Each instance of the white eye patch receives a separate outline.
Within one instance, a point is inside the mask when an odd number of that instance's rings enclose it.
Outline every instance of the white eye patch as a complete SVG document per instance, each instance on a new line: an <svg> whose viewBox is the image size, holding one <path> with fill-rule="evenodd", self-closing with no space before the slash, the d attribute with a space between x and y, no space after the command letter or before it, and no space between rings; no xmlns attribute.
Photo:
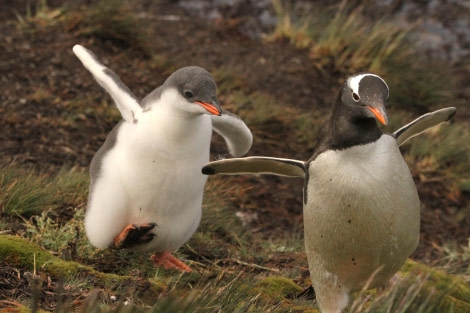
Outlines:
<svg viewBox="0 0 470 313"><path fill-rule="evenodd" d="M367 76L371 76L379 78L387 87L388 90L388 87L385 81L379 76L374 74L369 73L365 73L363 74L359 74L351 77L347 80L347 84L352 91L354 93L360 96L359 91L359 86L360 82L363 78ZM387 97L388 99L388 95L387 93Z"/></svg>

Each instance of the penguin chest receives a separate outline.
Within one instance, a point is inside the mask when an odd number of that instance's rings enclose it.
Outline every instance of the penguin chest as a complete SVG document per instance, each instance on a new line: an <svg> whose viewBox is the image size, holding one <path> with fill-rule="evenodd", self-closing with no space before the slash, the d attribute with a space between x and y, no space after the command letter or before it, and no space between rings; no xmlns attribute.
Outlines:
<svg viewBox="0 0 470 313"><path fill-rule="evenodd" d="M349 148L344 150L330 151L321 154L310 164L304 209L305 237L306 249L313 280L316 271L332 273L341 281L352 289L366 282L374 272L380 268L373 282L380 284L389 279L400 267L417 246L419 234L419 200L415 185L393 137L384 135L374 143Z"/></svg>
<svg viewBox="0 0 470 313"><path fill-rule="evenodd" d="M119 177L113 183L122 185L127 194L127 219L126 224L142 224L152 222L158 225L153 231L156 235L152 242L145 245L144 249L176 249L192 235L199 225L204 186L207 178L201 172L201 168L209 159L210 138L212 129L210 123L198 123L195 128L188 124L185 136L175 136L172 132L155 129L154 123L147 125L139 125L138 130L131 125L126 125L129 129L123 129L115 147L110 153L107 164L108 172L117 172L112 177Z"/></svg>
<svg viewBox="0 0 470 313"><path fill-rule="evenodd" d="M147 222L150 218L155 222L171 218L181 221L179 215L191 214L192 210L199 210L202 202L202 195L206 179L197 169L200 169L205 161L195 159L189 160L175 158L171 159L162 156L158 158L149 156L136 158L135 154L128 157L128 164L135 163L122 170L122 179L129 196L129 217L134 223Z"/></svg>

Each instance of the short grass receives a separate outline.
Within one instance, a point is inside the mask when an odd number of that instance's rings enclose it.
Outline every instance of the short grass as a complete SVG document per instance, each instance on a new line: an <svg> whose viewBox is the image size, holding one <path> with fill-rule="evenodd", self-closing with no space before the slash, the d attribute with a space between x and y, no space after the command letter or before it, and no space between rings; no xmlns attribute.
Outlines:
<svg viewBox="0 0 470 313"><path fill-rule="evenodd" d="M429 165L439 169L448 168L448 173L458 190L465 192L470 192L470 167L467 165L470 164L470 149L468 145L463 142L464 138L468 138L470 131L469 125L465 123L456 123L458 124L444 125L439 129L435 129L418 140L412 141L409 152L412 155L420 159L428 159Z"/></svg>
<svg viewBox="0 0 470 313"><path fill-rule="evenodd" d="M58 28L62 31L71 32L77 37L84 36L91 36L103 41L110 41L123 49L128 49L142 53L148 57L151 55L149 43L152 39L149 31L144 24L140 22L136 16L132 6L128 1L122 0L106 0L94 1L89 5L78 5L72 2L65 2L58 8L53 8L49 6L47 0L40 0L32 4L28 1L26 5L26 15L16 14L19 26L27 32L42 30L48 30L52 28Z"/></svg>
<svg viewBox="0 0 470 313"><path fill-rule="evenodd" d="M249 232L242 224L229 201L232 193L242 192L228 180L218 177L209 179L203 208L203 219L198 231L189 242L177 252L177 256L186 261L195 270L191 275L153 268L147 254L96 249L90 246L86 239L83 227L84 206L86 190L82 187L84 173L68 170L64 170L54 175L36 172L35 176L48 183L38 184L35 188L44 192L53 186L61 185L67 180L81 196L72 193L74 201L68 205L75 206L74 215L65 221L58 220L55 213L62 209L61 205L33 214L29 219L23 218L25 229L23 236L36 243L66 262L75 260L101 271L116 274L116 278L130 275L136 279L132 284L141 281L144 287L130 287L123 283L100 286L99 280L87 278L87 271L80 270L81 274L69 276L56 286L57 296L64 298L55 310L65 312L71 309L78 312L315 312L312 301L290 300L284 297L292 292L299 293L309 280L299 279L305 271L305 258L301 233L286 234L285 239L261 240ZM417 272L417 265L410 264L401 277L382 293L367 292L359 296L352 305L351 312L433 312L434 308L442 306L441 298L448 302L447 292L457 292L441 287L433 291L433 286L442 279L448 279L445 273L430 271L423 267ZM159 284L158 290L144 292L146 279ZM35 268L39 275L46 275L48 266L39 262ZM465 253L453 254L448 256L455 262L466 260ZM17 299L19 305L30 307L35 298ZM272 259L291 260L282 267L267 264L281 264ZM52 281L59 282L62 276L50 273ZM63 194L56 193L51 197L59 200L68 188L64 187ZM39 260L44 260L45 255L42 251ZM71 262L69 274L76 264ZM74 298L74 294L85 294L79 298ZM42 288L41 283L36 292L41 292ZM415 272L423 275L407 275ZM298 281L302 286L297 285L292 279ZM57 204L62 201L50 201ZM425 275L431 275L432 281ZM12 164L11 170L17 166Z"/></svg>
<svg viewBox="0 0 470 313"><path fill-rule="evenodd" d="M449 81L449 74L442 66L417 52L410 43L408 35L412 28L403 29L390 23L385 19L372 20L363 14L363 7L352 7L347 5L347 1L342 1L339 6L329 7L317 6L317 10L306 16L297 17L294 21L290 8L282 1L274 0L274 6L279 22L275 31L267 39L274 40L287 38L295 45L309 50L316 70L323 72L340 73L344 76L366 71L380 75L387 81L391 90L390 104L401 108L419 108L423 109L444 103L453 93L452 87Z"/></svg>
<svg viewBox="0 0 470 313"><path fill-rule="evenodd" d="M148 29L142 22L138 20L132 6L128 1L120 0L101 0L91 6L80 6L68 12L67 17L64 21L64 27L78 36L92 36L103 41L110 40L116 45L126 49L136 50L150 57L150 48L149 44L152 40Z"/></svg>
<svg viewBox="0 0 470 313"><path fill-rule="evenodd" d="M282 239L262 240L247 230L236 216L233 204L245 189L225 178L210 178L207 185L201 226L192 239L177 252L177 256L189 263L196 271L190 275L153 268L148 255L124 251L98 250L89 245L83 228L88 180L86 169L64 169L57 173L39 171L8 163L0 169L0 204L2 215L17 219L25 229L17 233L66 261L73 260L118 277L130 275L140 281L161 282L162 289L148 296L133 286L121 285L112 289L95 277L79 275L70 276L63 285L81 296L73 298L73 293L57 307L57 311L103 312L316 312L313 302L285 299L286 292L297 291L308 285L308 278L302 276L305 264L302 235L293 230ZM308 49L316 65L314 70L339 72L343 76L365 70L376 72L384 76L392 89L396 129L414 117L406 112L409 106L418 111L438 105L452 93L441 70L424 72L408 66L416 60L409 48L406 33L381 20L372 22L364 18L360 9L340 8L333 11L328 10L295 22L278 0L276 6L281 23L271 38L289 38L293 44ZM226 108L239 114L259 137L264 137L273 146L281 143L269 140L268 132L293 134L288 139L295 148L313 148L312 139L316 134L322 118L315 113L291 107L289 113L270 96L262 93L245 93L243 81L223 67L214 72ZM60 27L79 36L111 41L117 47L127 47L147 53L148 32L139 27L126 1L101 1L85 9L72 10L66 7L51 10L43 0L37 8L18 20L26 29L34 25ZM442 311L439 302L452 290L452 282L423 267L421 274L407 275L409 269L383 293L363 292L352 305L351 312L466 312L463 302L470 303L470 298L453 302ZM411 141L406 148L407 156L418 161L428 159L432 170L449 173L461 191L468 192L468 146L461 144L463 139L468 137L468 126L457 123ZM67 117L72 124L75 119L93 117L110 124L120 116L108 101L99 108L83 106L85 100L67 103L72 113ZM470 281L468 272L469 248L446 246L448 270L453 265L466 282ZM171 62L158 56L149 59L150 66L171 68ZM1 221L1 234L9 231L10 223ZM38 272L47 273L45 264L38 264ZM429 277L440 277L449 288L443 288L441 281ZM68 218L59 218L64 211L71 213ZM280 266L274 266L279 259L285 260ZM23 305L31 306L30 298ZM51 274L53 281L61 279ZM58 295L68 294L62 289ZM48 96L38 93L36 97Z"/></svg>
<svg viewBox="0 0 470 313"><path fill-rule="evenodd" d="M59 207L68 206L72 206L83 202L86 197L86 192L88 184L88 177L84 170L80 170L75 168L69 169L63 169L55 175L43 172L39 172L33 169L9 164L5 164L0 169L0 192L1 196L0 203L1 210L4 214L28 217L36 214L40 214L45 210L49 209L53 210Z"/></svg>
<svg viewBox="0 0 470 313"><path fill-rule="evenodd" d="M288 39L295 45L309 50L315 68L320 71L339 73L344 77L357 72L368 71L381 75L387 82L390 88L391 95L387 105L391 122L390 131L395 130L425 112L447 106L454 93L449 72L442 64L437 61L419 54L410 43L409 34L413 27L402 29L383 19L372 20L363 14L364 8L360 6L351 8L345 0L339 6L327 7L320 6L310 15L293 18L288 3L275 0L274 5L278 17L279 23L275 31L269 36L268 40ZM470 147L461 141L468 136L468 127L464 123L447 127L443 126L442 130L414 139L410 144L409 153L416 157L415 161L430 158L436 165L435 169L450 173L449 179L455 183L454 190L468 192L470 186L469 179L470 175L469 170ZM323 121L312 112L304 112L296 121L296 138L313 148L315 137L319 128L310 125L321 125ZM288 121L285 125L292 125ZM312 119L318 121L311 123Z"/></svg>

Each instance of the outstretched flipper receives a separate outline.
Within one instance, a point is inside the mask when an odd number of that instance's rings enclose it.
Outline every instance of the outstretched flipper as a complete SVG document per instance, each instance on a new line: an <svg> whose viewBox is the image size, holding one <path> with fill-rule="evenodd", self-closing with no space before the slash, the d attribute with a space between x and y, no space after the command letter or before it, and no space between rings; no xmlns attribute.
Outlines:
<svg viewBox="0 0 470 313"><path fill-rule="evenodd" d="M84 66L94 77L97 81L110 95L112 97L124 120L128 122L134 122L137 118L138 114L142 113L142 108L134 94L129 89L113 71L99 62L96 56L89 50L80 45L76 45L72 48L74 53Z"/></svg>
<svg viewBox="0 0 470 313"><path fill-rule="evenodd" d="M252 157L225 159L211 162L206 164L202 169L202 173L206 175L223 174L242 174L246 173L257 174L272 174L281 176L298 177L304 178L306 171L306 162L290 159L267 157L260 157L254 156Z"/></svg>
<svg viewBox="0 0 470 313"><path fill-rule="evenodd" d="M215 115L211 116L213 129L224 138L228 147L229 151L231 155L237 157L245 155L251 147L253 141L253 137L251 131L243 121L236 115L228 111L223 110L222 115L218 116Z"/></svg>
<svg viewBox="0 0 470 313"><path fill-rule="evenodd" d="M456 107L447 107L449 108L440 109L423 115L404 126L394 132L393 135L396 138L398 146L402 145L404 143L408 140L420 134L428 129L450 120L454 116L456 112Z"/></svg>

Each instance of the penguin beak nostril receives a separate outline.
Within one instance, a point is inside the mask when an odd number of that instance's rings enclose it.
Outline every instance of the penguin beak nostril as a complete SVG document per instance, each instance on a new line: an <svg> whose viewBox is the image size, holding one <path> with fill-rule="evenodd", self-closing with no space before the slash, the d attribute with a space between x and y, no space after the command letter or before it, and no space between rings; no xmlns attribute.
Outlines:
<svg viewBox="0 0 470 313"><path fill-rule="evenodd" d="M211 114L219 116L222 114L222 110L220 108L217 104L213 104L201 101L196 101L196 103L202 106L207 111Z"/></svg>

